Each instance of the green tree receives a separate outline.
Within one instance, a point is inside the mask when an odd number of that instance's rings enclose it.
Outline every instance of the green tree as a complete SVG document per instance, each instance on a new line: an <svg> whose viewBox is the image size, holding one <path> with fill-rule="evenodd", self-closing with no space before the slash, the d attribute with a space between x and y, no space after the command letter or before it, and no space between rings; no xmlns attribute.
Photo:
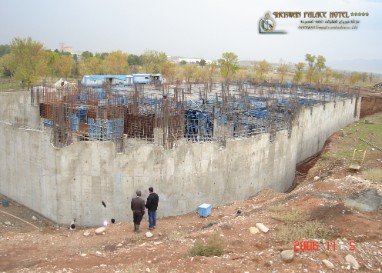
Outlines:
<svg viewBox="0 0 382 273"><path fill-rule="evenodd" d="M145 52L142 56L143 62L143 68L146 74L147 73L161 73L164 66L167 62L168 62L166 53L152 50L150 50Z"/></svg>
<svg viewBox="0 0 382 273"><path fill-rule="evenodd" d="M47 50L45 56L45 61L47 65L47 73L48 75L53 77L57 76L56 74L56 70L55 66L58 59L59 59L60 55L58 52L58 50L56 51Z"/></svg>
<svg viewBox="0 0 382 273"><path fill-rule="evenodd" d="M143 63L142 58L141 56L133 54L129 54L128 57L127 62L128 60L128 65L131 66L135 65L138 66L142 66Z"/></svg>
<svg viewBox="0 0 382 273"><path fill-rule="evenodd" d="M226 52L222 54L222 58L219 59L218 62L220 66L220 71L222 76L225 81L229 81L232 77L238 70L239 69L238 62L238 57L235 53L231 52Z"/></svg>
<svg viewBox="0 0 382 273"><path fill-rule="evenodd" d="M128 62L127 63L128 56L127 54L122 52L123 51L117 50L119 51L114 51L108 54L103 61L103 70L105 74L127 74Z"/></svg>
<svg viewBox="0 0 382 273"><path fill-rule="evenodd" d="M65 54L61 54L57 60L56 61L54 65L56 73L57 76L67 78L70 76L72 69L73 63L73 59L71 55Z"/></svg>
<svg viewBox="0 0 382 273"><path fill-rule="evenodd" d="M11 55L9 54L3 55L5 56L0 57L0 74L5 76L7 77L11 77L13 76L13 72L12 67L10 63L11 63Z"/></svg>
<svg viewBox="0 0 382 273"><path fill-rule="evenodd" d="M90 58L94 56L92 52L86 51L84 51L81 55L82 59L85 59Z"/></svg>
<svg viewBox="0 0 382 273"><path fill-rule="evenodd" d="M295 65L295 73L293 79L293 81L297 84L299 84L302 79L303 73L305 66L305 64L301 62L300 62L296 64Z"/></svg>
<svg viewBox="0 0 382 273"><path fill-rule="evenodd" d="M22 85L29 88L33 86L38 81L41 76L45 74L47 66L45 60L45 51L42 43L34 41L29 37L24 39L20 38L16 38L11 42L10 49L11 47L10 56L10 67L14 72L14 78L21 81Z"/></svg>
<svg viewBox="0 0 382 273"><path fill-rule="evenodd" d="M259 62L254 66L255 72L256 77L261 81L265 80L266 75L270 72L271 68L270 62L269 64L265 59Z"/></svg>
<svg viewBox="0 0 382 273"><path fill-rule="evenodd" d="M198 64L203 67L206 65L206 61L203 59L201 59Z"/></svg>
<svg viewBox="0 0 382 273"><path fill-rule="evenodd" d="M0 45L0 57L4 56L5 55L10 53L10 46L8 45Z"/></svg>

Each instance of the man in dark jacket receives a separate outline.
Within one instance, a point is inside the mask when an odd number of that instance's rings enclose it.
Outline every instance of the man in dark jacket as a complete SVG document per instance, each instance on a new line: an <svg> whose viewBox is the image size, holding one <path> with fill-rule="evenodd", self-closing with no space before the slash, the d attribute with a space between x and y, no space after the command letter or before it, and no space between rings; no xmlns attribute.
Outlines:
<svg viewBox="0 0 382 273"><path fill-rule="evenodd" d="M147 210L148 209L149 229L151 230L156 228L156 213L158 206L159 201L159 197L154 191L153 187L149 187L149 196L147 197L146 206Z"/></svg>
<svg viewBox="0 0 382 273"><path fill-rule="evenodd" d="M134 198L132 198L131 205L131 209L133 212L134 232L139 232L139 227L144 214L145 214L145 203L143 199L141 197L141 191L137 190L136 193L136 197Z"/></svg>

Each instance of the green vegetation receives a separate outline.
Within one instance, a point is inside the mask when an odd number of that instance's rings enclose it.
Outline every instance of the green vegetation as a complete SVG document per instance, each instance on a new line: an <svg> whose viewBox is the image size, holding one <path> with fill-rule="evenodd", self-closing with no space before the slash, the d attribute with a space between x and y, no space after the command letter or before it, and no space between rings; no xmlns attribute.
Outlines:
<svg viewBox="0 0 382 273"><path fill-rule="evenodd" d="M129 54L120 50L109 52L96 52L84 51L81 55L73 54L58 49L53 50L45 49L43 43L27 38L14 38L9 45L0 45L0 78L17 80L25 87L29 87L47 80L63 78L77 80L87 74L119 74L142 73L161 73L169 84L183 81L190 82L207 82L211 83L223 80L227 82L236 81L242 82L247 81L261 82L266 81L278 82L293 81L299 84L303 83L322 84L344 84L348 83L371 87L382 80L380 76L371 73L335 71L326 66L326 58L320 55L316 56L309 53L305 55L305 61L290 65L282 61L278 64L272 64L265 60L255 62L253 66L249 64L240 66L238 56L233 52L224 52L217 62L209 63L204 59L191 63L183 61L176 63L169 60L166 53L153 50L148 50L141 55ZM8 85L0 89L8 90L12 87Z"/></svg>
<svg viewBox="0 0 382 273"><path fill-rule="evenodd" d="M227 80L231 80L233 75L237 72L239 68L238 63L238 57L235 53L231 52L226 52L222 54L222 58L218 60L218 62L220 66L221 74L224 80L229 81Z"/></svg>
<svg viewBox="0 0 382 273"><path fill-rule="evenodd" d="M223 244L218 234L214 234L213 236L208 239L206 243L204 243L200 240L197 240L192 248L187 252L187 256L204 256L208 257L213 256L220 256L224 254L225 253L224 251Z"/></svg>

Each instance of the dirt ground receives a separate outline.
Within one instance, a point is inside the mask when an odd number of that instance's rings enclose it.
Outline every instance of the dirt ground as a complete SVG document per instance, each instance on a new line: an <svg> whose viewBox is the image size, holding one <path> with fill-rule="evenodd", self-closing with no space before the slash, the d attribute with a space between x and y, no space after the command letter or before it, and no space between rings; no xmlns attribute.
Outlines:
<svg viewBox="0 0 382 273"><path fill-rule="evenodd" d="M296 187L288 193L278 193L271 190L265 190L247 200L213 208L211 215L205 218L199 217L196 212L185 215L158 219L156 228L152 233L153 237L147 237L147 214L143 220L140 233L134 233L132 223L118 222L109 224L103 235L96 235L95 228L70 230L66 227L60 227L48 222L33 212L13 202L6 206L0 206L0 272L173 272L365 272L382 272L382 180L365 179L366 169L382 169L382 151L367 145L368 153L360 171L356 172L348 170L348 159L335 157L354 135L352 130L359 130L351 128L344 132L340 131L332 136L322 155L299 169ZM200 256L191 257L186 254L197 241L207 242L211 237L220 243L224 250L224 255L208 257ZM311 234L302 232L307 223L321 224L321 230ZM293 260L287 262L282 259L281 254L284 250L292 250ZM382 126L382 113L373 118L367 117L377 126ZM254 229L257 223L262 223L270 229L267 233ZM294 249L302 240L310 244L302 249ZM294 240L287 239L286 234L295 235ZM374 138L372 143L380 145L380 140ZM352 262L348 255L352 256L356 262Z"/></svg>

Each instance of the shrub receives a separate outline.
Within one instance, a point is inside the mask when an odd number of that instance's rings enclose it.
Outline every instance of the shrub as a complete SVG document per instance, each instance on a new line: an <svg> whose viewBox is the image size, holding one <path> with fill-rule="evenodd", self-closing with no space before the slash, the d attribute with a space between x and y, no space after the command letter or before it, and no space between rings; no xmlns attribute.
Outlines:
<svg viewBox="0 0 382 273"><path fill-rule="evenodd" d="M214 234L213 236L208 239L206 243L204 243L200 240L197 240L192 248L187 252L187 256L204 256L208 257L213 256L220 256L224 254L224 251L223 244L218 234Z"/></svg>
<svg viewBox="0 0 382 273"><path fill-rule="evenodd" d="M286 242L290 242L299 241L305 239L331 239L335 236L335 231L327 226L327 225L318 221L314 220L315 221L309 221L302 224L288 224L282 227L279 232L279 236L280 240Z"/></svg>

